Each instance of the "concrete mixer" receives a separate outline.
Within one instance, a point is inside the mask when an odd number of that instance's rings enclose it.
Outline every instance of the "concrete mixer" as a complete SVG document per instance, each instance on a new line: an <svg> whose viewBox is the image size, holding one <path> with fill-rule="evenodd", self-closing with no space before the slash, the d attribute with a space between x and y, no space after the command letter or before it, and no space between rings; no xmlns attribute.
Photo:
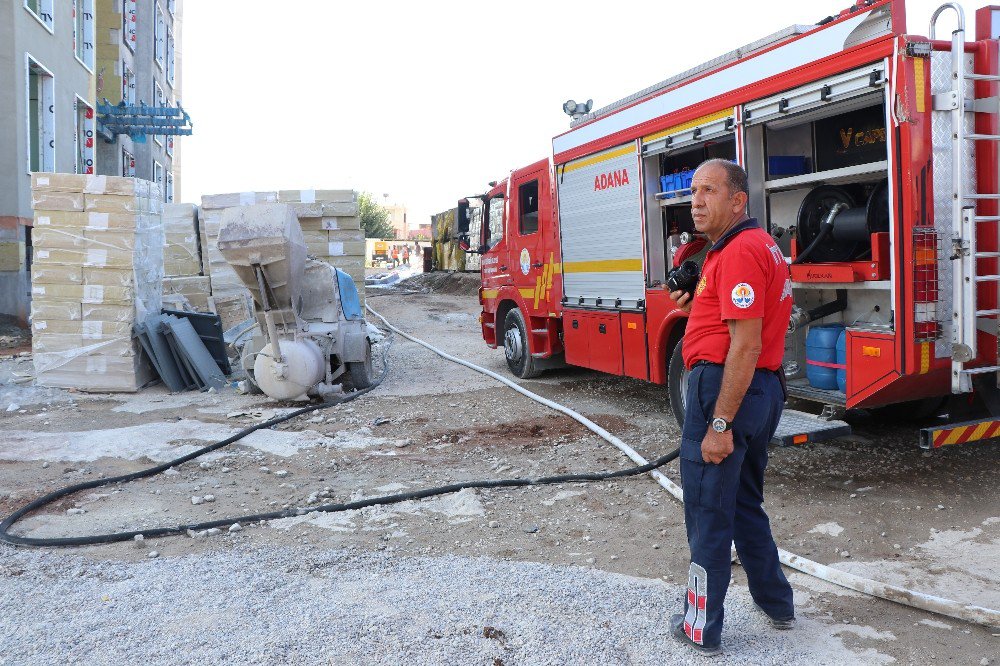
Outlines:
<svg viewBox="0 0 1000 666"><path fill-rule="evenodd" d="M323 262L308 257L300 225L292 208L282 204L261 204L229 208L223 211L217 247L254 297L259 325L265 337L249 352L253 358L252 379L266 395L279 400L302 400L331 391L338 382L346 390L367 388L372 380L371 341L356 287L349 275Z"/></svg>

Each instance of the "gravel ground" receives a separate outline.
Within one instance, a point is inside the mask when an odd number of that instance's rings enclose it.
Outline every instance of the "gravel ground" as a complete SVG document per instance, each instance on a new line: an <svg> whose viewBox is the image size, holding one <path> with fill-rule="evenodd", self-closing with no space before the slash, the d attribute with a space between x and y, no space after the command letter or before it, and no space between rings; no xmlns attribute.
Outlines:
<svg viewBox="0 0 1000 666"><path fill-rule="evenodd" d="M514 490L477 491L333 516L311 514L205 538L174 537L146 542L49 551L0 548L0 635L16 637L0 651L0 663L210 663L619 664L684 663L692 658L665 637L665 619L677 609L687 570L687 551L680 507L651 480L641 478ZM17 533L66 536L192 522L431 487L455 481L619 469L631 463L616 450L572 421L404 340L395 340L385 384L360 400L268 430L155 478L69 497L20 522ZM849 440L772 451L766 504L779 545L825 564L983 606L1000 608L1000 488L995 480L999 448L995 442L924 454L915 445L915 424L860 417ZM289 408L258 396L187 393L172 395L157 387L135 395L94 395L33 387L20 381L30 369L30 357L0 360L0 516L49 490L80 481L134 471L190 451ZM996 632L863 596L790 571L800 625L791 633L773 632L749 605L745 576L736 565L727 605L726 658L730 663L916 663L991 664L1000 657ZM676 446L678 436L661 386L569 368L524 383L530 389L582 412L652 459ZM487 368L506 375L502 351L487 349L479 336L474 286L467 278L428 276L418 286L433 293L382 295L371 304L401 328ZM675 465L664 472L677 481Z"/></svg>
<svg viewBox="0 0 1000 666"><path fill-rule="evenodd" d="M56 655L68 663L112 664L134 659L149 663L204 664L234 663L441 664L700 664L703 658L674 643L664 632L664 622L675 609L683 589L655 581L591 570L456 556L399 558L390 554L348 550L259 549L250 547L204 555L151 559L123 565L53 552L8 552L0 569L8 596L28 600L6 608L3 623L10 632L0 664L45 664ZM727 604L726 644L731 654L717 663L744 664L751 653L755 664L841 664L846 659L878 664L875 653L851 653L810 619L791 632L775 632L753 608L746 591L737 591Z"/></svg>

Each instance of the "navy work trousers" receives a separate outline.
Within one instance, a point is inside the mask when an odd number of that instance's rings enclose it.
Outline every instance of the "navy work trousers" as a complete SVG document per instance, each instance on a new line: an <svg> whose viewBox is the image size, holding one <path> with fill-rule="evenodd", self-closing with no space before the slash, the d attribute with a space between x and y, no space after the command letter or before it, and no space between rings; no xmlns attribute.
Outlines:
<svg viewBox="0 0 1000 666"><path fill-rule="evenodd" d="M771 371L757 369L733 423L734 451L718 465L705 462L701 453L701 444L713 414L722 379L723 366L711 364L695 366L689 374L686 390L686 405L680 457L686 527L691 556L688 589L685 599L685 632L696 643L711 647L720 645L724 614L724 602L731 576L731 543L735 543L754 601L773 619L791 619L794 615L792 590L781 569L767 514L762 508L764 475L768 459L767 446L777 427L785 399L779 378Z"/></svg>

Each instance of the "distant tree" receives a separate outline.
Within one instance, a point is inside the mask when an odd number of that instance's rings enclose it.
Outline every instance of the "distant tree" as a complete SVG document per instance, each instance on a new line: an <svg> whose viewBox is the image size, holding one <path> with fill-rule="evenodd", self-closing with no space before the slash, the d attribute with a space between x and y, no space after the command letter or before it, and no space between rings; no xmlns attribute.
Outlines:
<svg viewBox="0 0 1000 666"><path fill-rule="evenodd" d="M381 238L386 239L395 237L395 231L390 222L390 212L377 203L373 195L366 192L361 192L358 197L359 213L362 228L366 238Z"/></svg>

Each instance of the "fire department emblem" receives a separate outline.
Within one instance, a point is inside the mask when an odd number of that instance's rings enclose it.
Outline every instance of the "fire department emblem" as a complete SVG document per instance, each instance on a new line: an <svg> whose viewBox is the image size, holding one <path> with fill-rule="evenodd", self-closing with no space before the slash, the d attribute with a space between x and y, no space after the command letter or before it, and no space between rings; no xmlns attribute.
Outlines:
<svg viewBox="0 0 1000 666"><path fill-rule="evenodd" d="M747 283L739 283L732 289L731 297L733 304L737 307L743 309L749 308L753 304L755 297L752 287Z"/></svg>
<svg viewBox="0 0 1000 666"><path fill-rule="evenodd" d="M523 248L521 252L519 261L521 270L524 275L526 275L529 273L531 265L531 260L529 251L527 248Z"/></svg>

